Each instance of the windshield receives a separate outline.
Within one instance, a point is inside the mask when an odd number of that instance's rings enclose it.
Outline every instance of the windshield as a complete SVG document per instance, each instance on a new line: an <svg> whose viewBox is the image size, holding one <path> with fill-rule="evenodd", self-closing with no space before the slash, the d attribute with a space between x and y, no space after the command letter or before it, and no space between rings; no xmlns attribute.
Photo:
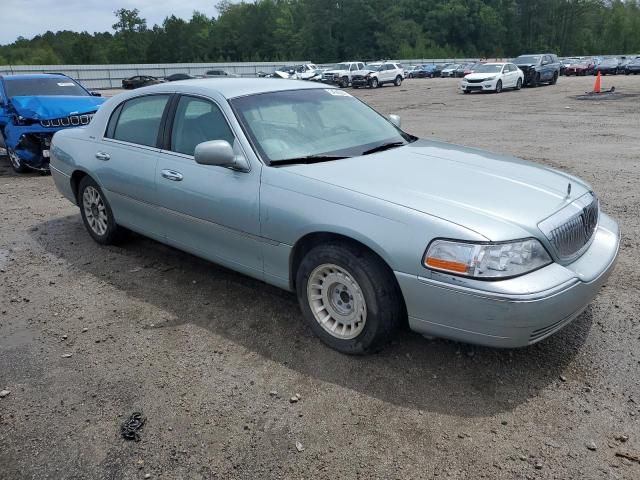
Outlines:
<svg viewBox="0 0 640 480"><path fill-rule="evenodd" d="M362 102L343 91L336 89L304 89L265 93L236 98L230 101L245 131L263 159L274 164L298 158L313 156L335 156L348 157L361 155L368 150L384 144L397 142L403 144L415 139L397 128L381 115Z"/></svg>
<svg viewBox="0 0 640 480"><path fill-rule="evenodd" d="M618 64L618 60L614 58L612 59L604 59L601 63L601 65L616 65Z"/></svg>
<svg viewBox="0 0 640 480"><path fill-rule="evenodd" d="M335 70L349 70L349 66L348 64L340 63L341 64L337 64L332 68Z"/></svg>
<svg viewBox="0 0 640 480"><path fill-rule="evenodd" d="M540 56L520 56L515 59L514 59L512 63L521 64L536 64L540 60Z"/></svg>
<svg viewBox="0 0 640 480"><path fill-rule="evenodd" d="M17 79L5 78L5 84L6 92L8 97L21 96L87 96L90 94L70 78L59 76L61 77L35 78L23 78Z"/></svg>
<svg viewBox="0 0 640 480"><path fill-rule="evenodd" d="M367 64L365 68L369 70L376 71L380 69L381 65L382 64L372 63L371 64Z"/></svg>
<svg viewBox="0 0 640 480"><path fill-rule="evenodd" d="M502 71L503 65L488 65L484 64L486 65L479 65L478 67L474 68L474 73L498 73Z"/></svg>

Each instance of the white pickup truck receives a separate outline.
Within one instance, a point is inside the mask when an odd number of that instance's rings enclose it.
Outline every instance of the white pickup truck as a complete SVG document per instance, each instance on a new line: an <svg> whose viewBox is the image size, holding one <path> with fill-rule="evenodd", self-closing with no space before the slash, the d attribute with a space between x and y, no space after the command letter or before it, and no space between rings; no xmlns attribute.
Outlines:
<svg viewBox="0 0 640 480"><path fill-rule="evenodd" d="M351 83L353 74L357 71L362 70L365 66L364 62L358 61L353 61L349 62L341 62L330 69L325 71L322 76L322 82L336 84L344 88L348 87Z"/></svg>

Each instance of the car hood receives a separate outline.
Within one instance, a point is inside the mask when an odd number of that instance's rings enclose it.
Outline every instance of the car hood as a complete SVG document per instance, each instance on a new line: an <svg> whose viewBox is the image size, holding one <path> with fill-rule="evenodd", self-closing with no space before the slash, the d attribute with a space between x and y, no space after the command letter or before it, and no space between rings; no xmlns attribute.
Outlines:
<svg viewBox="0 0 640 480"><path fill-rule="evenodd" d="M500 75L500 73L468 73L464 78L464 79L469 80L479 80L488 78L492 77L496 77Z"/></svg>
<svg viewBox="0 0 640 480"><path fill-rule="evenodd" d="M527 63L516 63L514 64L520 68L524 67L529 68L535 67L536 65L537 64Z"/></svg>
<svg viewBox="0 0 640 480"><path fill-rule="evenodd" d="M106 98L90 96L14 96L10 100L17 114L25 118L36 120L50 120L68 116L95 112L106 100Z"/></svg>
<svg viewBox="0 0 640 480"><path fill-rule="evenodd" d="M590 187L576 178L551 169L509 156L494 154L480 150L439 142L420 140L406 146L374 154L331 162L283 167L292 173L382 200L462 225L492 240L498 241L533 235L539 237L538 223L579 197L590 191Z"/></svg>

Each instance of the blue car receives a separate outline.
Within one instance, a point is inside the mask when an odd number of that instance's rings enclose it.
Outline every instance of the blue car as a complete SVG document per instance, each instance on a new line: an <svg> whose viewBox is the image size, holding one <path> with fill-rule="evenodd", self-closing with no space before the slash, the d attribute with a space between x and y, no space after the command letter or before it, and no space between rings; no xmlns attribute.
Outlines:
<svg viewBox="0 0 640 480"><path fill-rule="evenodd" d="M62 74L26 74L0 76L0 146L5 148L15 172L22 173L30 170L49 172L49 149L53 135L59 130L86 125L90 122L93 115L105 100L95 93L90 92L72 79Z"/></svg>

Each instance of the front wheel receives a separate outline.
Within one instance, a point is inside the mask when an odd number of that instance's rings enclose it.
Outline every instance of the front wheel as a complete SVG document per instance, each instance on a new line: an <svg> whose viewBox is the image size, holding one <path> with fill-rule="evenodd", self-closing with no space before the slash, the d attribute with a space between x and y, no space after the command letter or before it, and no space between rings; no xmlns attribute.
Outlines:
<svg viewBox="0 0 640 480"><path fill-rule="evenodd" d="M397 87L401 86L402 82L402 77L398 75L395 79L394 84Z"/></svg>
<svg viewBox="0 0 640 480"><path fill-rule="evenodd" d="M378 88L379 86L379 82L377 78L375 77L373 77L370 82L371 88Z"/></svg>
<svg viewBox="0 0 640 480"><path fill-rule="evenodd" d="M341 87L343 88L347 88L349 85L349 81L348 77L342 77L340 84Z"/></svg>
<svg viewBox="0 0 640 480"><path fill-rule="evenodd" d="M495 93L501 93L502 91L502 82L503 81L499 80L498 81L496 84Z"/></svg>
<svg viewBox="0 0 640 480"><path fill-rule="evenodd" d="M303 258L296 275L297 296L303 313L304 320L321 340L334 349L347 354L365 354L377 351L387 343L400 325L404 311L397 285L389 268L374 254L356 245L344 241L319 245L313 249Z"/></svg>
<svg viewBox="0 0 640 480"><path fill-rule="evenodd" d="M536 73L534 77L532 79L530 83L530 86L533 88L537 87L540 81L540 74L538 73Z"/></svg>
<svg viewBox="0 0 640 480"><path fill-rule="evenodd" d="M16 173L23 173L28 172L29 168L19 156L15 151L7 147L7 153L12 167Z"/></svg>
<svg viewBox="0 0 640 480"><path fill-rule="evenodd" d="M115 222L111 208L100 187L91 177L85 176L80 183L78 191L78 202L80 209L83 222L88 232L95 241L103 245L108 245L116 242L119 238L121 233L121 229Z"/></svg>
<svg viewBox="0 0 640 480"><path fill-rule="evenodd" d="M520 78L518 78L516 86L516 89L519 90L522 88L522 79Z"/></svg>

